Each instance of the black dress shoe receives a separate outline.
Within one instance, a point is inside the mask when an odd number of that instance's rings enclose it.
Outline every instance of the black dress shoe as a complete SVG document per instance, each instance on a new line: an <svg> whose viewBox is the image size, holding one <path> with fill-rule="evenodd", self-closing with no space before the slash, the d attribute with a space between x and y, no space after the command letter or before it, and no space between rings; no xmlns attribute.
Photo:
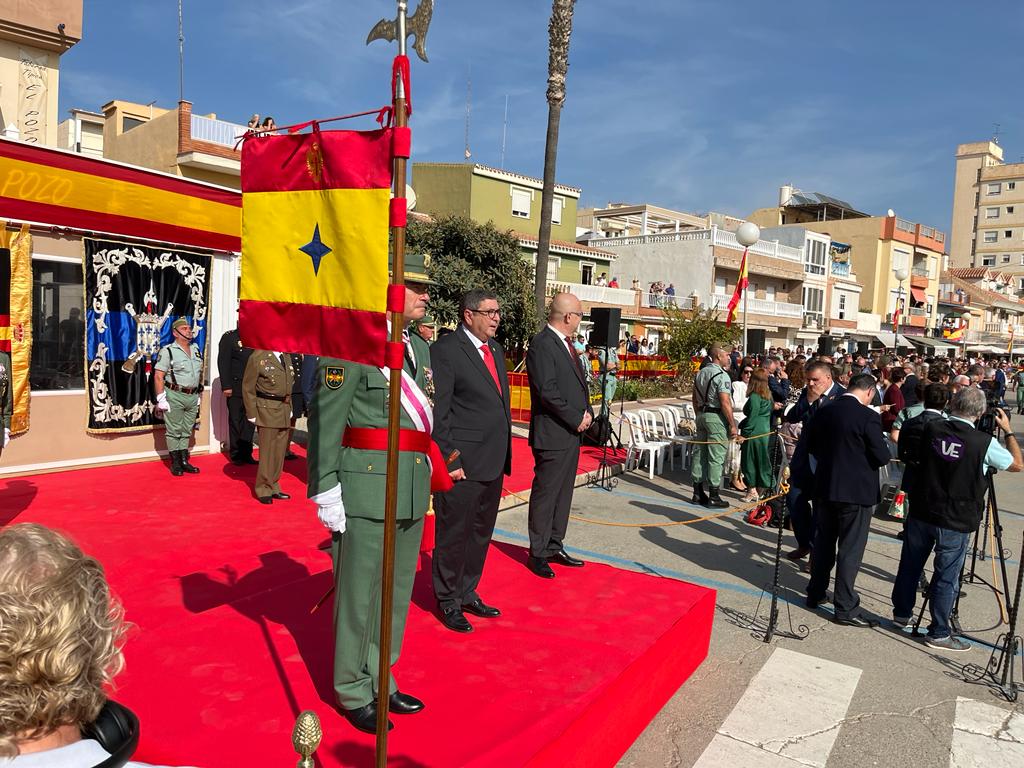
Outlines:
<svg viewBox="0 0 1024 768"><path fill-rule="evenodd" d="M834 623L838 625L861 628L875 628L879 626L880 622L876 620L866 618L862 616L857 616L850 618L835 618Z"/></svg>
<svg viewBox="0 0 1024 768"><path fill-rule="evenodd" d="M439 617L442 624L453 631L461 633L468 633L473 631L473 626L465 617L461 610L455 606L441 609L439 613Z"/></svg>
<svg viewBox="0 0 1024 768"><path fill-rule="evenodd" d="M582 567L586 564L584 561L573 557L569 555L563 550L559 550L548 558L548 562L552 562L569 567Z"/></svg>
<svg viewBox="0 0 1024 768"><path fill-rule="evenodd" d="M809 609L815 609L823 605L831 605L833 601L831 597L826 595L825 597L818 599L813 599L809 597L806 599L805 604Z"/></svg>
<svg viewBox="0 0 1024 768"><path fill-rule="evenodd" d="M395 692L389 696L389 711L394 714L404 715L417 713L424 708L424 703L414 696L400 692Z"/></svg>
<svg viewBox="0 0 1024 768"><path fill-rule="evenodd" d="M269 496L265 497L257 497L257 500L262 504L268 505L272 504L273 498Z"/></svg>
<svg viewBox="0 0 1024 768"><path fill-rule="evenodd" d="M286 460L293 460L299 458L299 456L293 452L289 450L285 455L284 458Z"/></svg>
<svg viewBox="0 0 1024 768"><path fill-rule="evenodd" d="M276 492L271 496L275 499L287 500L291 498L290 494L282 492Z"/></svg>
<svg viewBox="0 0 1024 768"><path fill-rule="evenodd" d="M494 607L487 605L479 598L471 602L462 605L462 611L467 612L479 617L486 618L495 618L501 616L501 611Z"/></svg>
<svg viewBox="0 0 1024 768"><path fill-rule="evenodd" d="M555 577L555 573L551 568L546 559L529 556L527 562L527 567L534 573L542 578L551 579Z"/></svg>
<svg viewBox="0 0 1024 768"><path fill-rule="evenodd" d="M371 701L370 703L362 707L352 710L341 709L342 713L355 728L366 733L376 733L377 709L376 701ZM389 719L388 724L389 731L393 728L393 724Z"/></svg>
<svg viewBox="0 0 1024 768"><path fill-rule="evenodd" d="M798 546L798 548L787 553L786 555L787 559L794 561L801 560L809 555L811 551L811 547Z"/></svg>

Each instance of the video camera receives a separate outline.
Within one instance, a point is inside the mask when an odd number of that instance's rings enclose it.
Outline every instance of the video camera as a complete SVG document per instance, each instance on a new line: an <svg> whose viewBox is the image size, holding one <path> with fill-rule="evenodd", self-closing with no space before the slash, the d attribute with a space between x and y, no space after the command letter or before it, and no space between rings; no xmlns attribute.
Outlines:
<svg viewBox="0 0 1024 768"><path fill-rule="evenodd" d="M996 411L1000 410L1009 418L1008 411L1003 407L1004 403L998 393L990 390L985 390L986 400L986 410L978 420L977 429L994 436L997 429L995 418Z"/></svg>

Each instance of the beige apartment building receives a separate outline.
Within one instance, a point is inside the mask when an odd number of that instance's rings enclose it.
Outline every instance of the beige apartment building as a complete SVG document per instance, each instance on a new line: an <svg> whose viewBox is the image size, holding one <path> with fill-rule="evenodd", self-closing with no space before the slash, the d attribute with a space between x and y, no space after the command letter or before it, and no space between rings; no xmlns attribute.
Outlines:
<svg viewBox="0 0 1024 768"><path fill-rule="evenodd" d="M1012 275L1016 292L1024 291L1024 163L1004 163L1003 148L993 141L962 144L957 147L950 249L950 264L955 267L985 267Z"/></svg>
<svg viewBox="0 0 1024 768"><path fill-rule="evenodd" d="M82 32L83 0L5 0L0 6L0 134L26 143L52 147L57 144L59 67L60 56L81 40Z"/></svg>

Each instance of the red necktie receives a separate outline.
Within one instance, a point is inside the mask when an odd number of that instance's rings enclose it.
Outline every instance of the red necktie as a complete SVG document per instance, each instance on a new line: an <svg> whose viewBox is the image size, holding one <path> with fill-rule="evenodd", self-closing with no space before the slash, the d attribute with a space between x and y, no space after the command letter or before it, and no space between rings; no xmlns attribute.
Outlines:
<svg viewBox="0 0 1024 768"><path fill-rule="evenodd" d="M491 375L500 395L502 395L502 389L492 352L487 344L483 344L479 348L483 356L484 363Z"/></svg>

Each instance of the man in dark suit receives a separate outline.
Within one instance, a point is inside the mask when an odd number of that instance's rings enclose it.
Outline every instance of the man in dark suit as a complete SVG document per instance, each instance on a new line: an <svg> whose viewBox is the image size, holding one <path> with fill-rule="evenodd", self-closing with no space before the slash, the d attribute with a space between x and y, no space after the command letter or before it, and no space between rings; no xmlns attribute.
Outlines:
<svg viewBox="0 0 1024 768"><path fill-rule="evenodd" d="M433 344L430 353L434 394L434 439L447 459L457 450L459 455L447 464L454 486L449 492L435 494L435 548L433 554L433 584L441 622L452 631L470 632L473 628L464 613L484 618L500 617L500 610L485 603L477 593L499 506L503 477L511 472L511 425L509 388L502 347L493 339L500 322L500 309L496 293L479 289L466 292L460 303L461 324L457 330Z"/></svg>
<svg viewBox="0 0 1024 768"><path fill-rule="evenodd" d="M229 432L228 449L231 462L237 465L258 463L252 457L254 428L246 417L242 388L244 374L248 360L253 350L242 345L237 328L224 333L220 341L217 362L221 387L227 403Z"/></svg>
<svg viewBox="0 0 1024 768"><path fill-rule="evenodd" d="M820 361L812 361L806 365L806 385L797 402L782 418L788 423L798 423L803 426L790 463L790 488L786 500L797 548L786 555L790 560L800 560L809 555L814 541L815 517L810 506L813 478L808 458L806 429L809 422L819 410L829 405L847 390L841 385L833 381L832 366Z"/></svg>
<svg viewBox="0 0 1024 768"><path fill-rule="evenodd" d="M868 374L860 374L851 378L849 390L814 416L804 430L808 433L807 447L814 471L813 496L817 512L817 525L807 598L808 607L814 608L827 601L826 593L833 565L836 569L834 596L835 623L858 627L878 626L876 622L863 618L859 612L860 599L853 586L862 561L873 509L880 501L879 469L890 461L890 452L883 440L880 413L869 407L876 379Z"/></svg>
<svg viewBox="0 0 1024 768"><path fill-rule="evenodd" d="M550 306L547 326L531 340L526 360L531 396L531 415L529 439L535 463L535 472L529 503L529 525L530 553L527 564L531 571L543 578L555 578L549 562L580 568L584 563L566 553L563 547L579 457L582 433L588 428L593 418L585 372L572 343L583 313L579 299L568 292L554 295Z"/></svg>

